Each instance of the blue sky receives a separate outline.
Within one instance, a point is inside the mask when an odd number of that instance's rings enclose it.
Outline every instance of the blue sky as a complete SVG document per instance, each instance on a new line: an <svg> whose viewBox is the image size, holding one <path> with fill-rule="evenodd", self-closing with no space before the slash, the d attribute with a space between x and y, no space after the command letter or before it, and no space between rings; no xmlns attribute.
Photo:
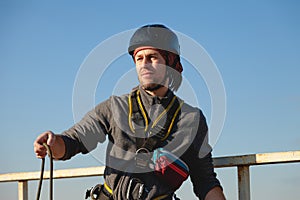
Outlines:
<svg viewBox="0 0 300 200"><path fill-rule="evenodd" d="M221 156L299 150L300 142L299 130L300 126L300 61L299 57L300 37L299 10L300 6L298 1L194 1L190 2L158 1L144 2L136 1L124 2L112 1L108 2L92 1L12 1L0 1L0 110L1 129L0 156L0 173L27 171L38 171L40 167L40 160L36 159L33 150L32 144L36 136L43 131L50 130L58 133L70 127L74 123L72 106L74 86L80 67L92 50L105 40L116 34L150 23L162 23L177 31L190 37L204 48L216 65L222 78L226 93L226 117L224 127L214 148L213 156ZM299 189L300 183L299 164L277 165L251 167L251 196L255 199L296 199L300 197ZM95 92L95 103L108 98L115 86L113 81L118 81L121 75L134 67L129 56L125 55L114 62L99 83ZM99 178L89 178L85 180L76 179L55 181L55 190L56 200L66 197L64 191L72 189L68 197L74 199L82 199L84 190L98 182ZM209 120L211 115L211 106L209 93L202 79L193 78L189 64L185 62L183 74L186 80L190 81L196 93L200 105ZM237 199L237 183L236 170L232 168L216 170L223 185L226 196L230 199ZM55 168L73 168L100 165L92 155L79 155L70 161L55 163ZM1 199L17 199L17 183L1 183L0 188ZM188 181L178 194L185 199L195 199ZM29 186L31 199L35 199L36 183L32 182ZM128 84L128 91L134 86ZM45 186L44 193L49 189Z"/></svg>

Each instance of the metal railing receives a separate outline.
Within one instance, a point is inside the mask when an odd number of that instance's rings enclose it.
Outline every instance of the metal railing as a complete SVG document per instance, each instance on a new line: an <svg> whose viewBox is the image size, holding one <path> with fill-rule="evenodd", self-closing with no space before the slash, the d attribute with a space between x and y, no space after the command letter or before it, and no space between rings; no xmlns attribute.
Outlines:
<svg viewBox="0 0 300 200"><path fill-rule="evenodd" d="M281 152L269 153L255 154L236 156L221 157L213 158L215 168L232 167L237 167L238 181L238 194L239 200L250 200L250 166L258 165L275 164L283 163L300 162L300 151L292 151L288 152ZM28 181L39 180L40 176L40 172L38 171L36 172L22 172L14 173L0 174L0 182L18 182L18 192L19 200L28 200ZM66 178L91 177L89 176L102 176L104 171L104 167L102 165L101 167L97 167L81 168L73 169L55 170L53 175L55 179ZM49 180L49 171L44 172L44 178Z"/></svg>

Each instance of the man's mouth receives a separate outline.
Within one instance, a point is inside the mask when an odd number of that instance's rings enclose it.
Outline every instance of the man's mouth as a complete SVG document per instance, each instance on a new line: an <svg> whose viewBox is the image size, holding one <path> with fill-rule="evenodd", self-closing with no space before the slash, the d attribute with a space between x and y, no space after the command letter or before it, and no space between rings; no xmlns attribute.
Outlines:
<svg viewBox="0 0 300 200"><path fill-rule="evenodd" d="M142 72L141 75L143 77L152 76L154 73L152 71L148 71L146 72Z"/></svg>

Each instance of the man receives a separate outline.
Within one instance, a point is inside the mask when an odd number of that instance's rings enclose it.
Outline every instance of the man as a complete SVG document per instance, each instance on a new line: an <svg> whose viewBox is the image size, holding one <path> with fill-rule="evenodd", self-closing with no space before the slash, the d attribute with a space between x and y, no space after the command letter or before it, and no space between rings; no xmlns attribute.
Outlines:
<svg viewBox="0 0 300 200"><path fill-rule="evenodd" d="M201 199L210 200L225 200L222 189L213 169L211 154L211 148L208 143L207 137L208 130L204 115L198 108L193 108L172 93L179 88L182 80L181 74L183 69L180 60L180 52L178 39L175 33L163 25L155 24L144 26L138 29L131 38L128 50L134 61L140 85L132 90L130 94L119 96L112 96L107 100L97 105L92 111L88 112L81 121L61 134L55 134L50 131L45 132L38 136L34 143L34 150L38 158L46 157L46 150L42 143L47 143L52 150L54 158L58 160L66 160L78 153L87 153L96 148L97 144L109 140L106 154L105 183L94 188L91 192L91 198L120 200L125 199L163 199L168 200L173 198L175 192L189 175L193 184L194 193Z"/></svg>

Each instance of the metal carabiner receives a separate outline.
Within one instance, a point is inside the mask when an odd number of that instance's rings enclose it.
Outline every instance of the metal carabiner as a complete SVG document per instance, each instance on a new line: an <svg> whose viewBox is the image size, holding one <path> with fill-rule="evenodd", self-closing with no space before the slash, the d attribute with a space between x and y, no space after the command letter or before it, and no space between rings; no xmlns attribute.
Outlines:
<svg viewBox="0 0 300 200"><path fill-rule="evenodd" d="M89 197L93 200L97 200L99 196L103 186L104 185L98 184L97 185L93 187L89 190L87 190L85 199L87 199Z"/></svg>
<svg viewBox="0 0 300 200"><path fill-rule="evenodd" d="M130 190L132 185L133 179L130 179L127 189L126 195L126 199L129 200L130 200Z"/></svg>
<svg viewBox="0 0 300 200"><path fill-rule="evenodd" d="M141 199L142 196L144 191L144 184L141 184L139 188L138 197L138 199Z"/></svg>

